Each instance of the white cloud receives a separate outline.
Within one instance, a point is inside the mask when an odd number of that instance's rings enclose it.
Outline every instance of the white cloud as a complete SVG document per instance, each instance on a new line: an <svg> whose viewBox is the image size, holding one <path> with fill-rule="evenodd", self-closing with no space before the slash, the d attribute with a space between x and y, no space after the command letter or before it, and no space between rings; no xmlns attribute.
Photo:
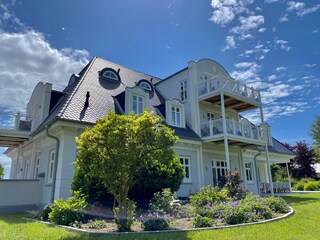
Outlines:
<svg viewBox="0 0 320 240"><path fill-rule="evenodd" d="M289 45L288 47L288 42L284 40L279 39L275 39L274 42L276 47L277 47L281 49L286 51L286 52L290 51L291 47Z"/></svg>
<svg viewBox="0 0 320 240"><path fill-rule="evenodd" d="M279 18L279 22L285 22L289 20L288 18L288 14L285 14L283 15Z"/></svg>
<svg viewBox="0 0 320 240"><path fill-rule="evenodd" d="M236 48L235 37L233 36L227 36L225 40L226 41L226 45L222 50L224 51L230 49Z"/></svg>
<svg viewBox="0 0 320 240"><path fill-rule="evenodd" d="M261 32L261 33L266 31L266 28L261 28L257 31L260 32Z"/></svg>
<svg viewBox="0 0 320 240"><path fill-rule="evenodd" d="M276 32L277 30L276 26L275 28L274 26L272 29L272 32Z"/></svg>
<svg viewBox="0 0 320 240"><path fill-rule="evenodd" d="M318 33L318 29L314 29L316 30L312 30L312 32L313 34Z"/></svg>
<svg viewBox="0 0 320 240"><path fill-rule="evenodd" d="M275 75L269 75L267 78L268 81L273 81L277 79L278 77Z"/></svg>
<svg viewBox="0 0 320 240"><path fill-rule="evenodd" d="M0 32L0 94L2 98L0 106L15 110L24 110L27 102L37 82L42 81L53 83L53 87L58 90L62 90L66 86L69 76L73 73L78 73L88 61L89 53L85 50L63 49L60 50L52 48L41 33L33 31L26 31L28 32L12 33Z"/></svg>
<svg viewBox="0 0 320 240"><path fill-rule="evenodd" d="M265 0L265 3L269 3L267 4L278 2L280 0Z"/></svg>
<svg viewBox="0 0 320 240"><path fill-rule="evenodd" d="M251 0L211 0L211 5L214 10L212 16L210 20L219 25L223 26L233 21L237 15L242 13L246 11L248 12L247 6L253 3L255 1Z"/></svg>
<svg viewBox="0 0 320 240"><path fill-rule="evenodd" d="M305 15L313 13L319 10L320 10L320 4L318 4L312 7L308 8L307 9L305 3L301 2L298 2L290 1L288 2L287 3L287 7L286 11L291 12L296 12L296 15L302 17Z"/></svg>
<svg viewBox="0 0 320 240"><path fill-rule="evenodd" d="M242 36L242 37L249 33L251 31L258 28L260 25L264 24L264 17L261 15L257 15L255 16L244 17L240 16L239 19L240 25L237 26L232 28L231 29L230 31L234 34Z"/></svg>
<svg viewBox="0 0 320 240"><path fill-rule="evenodd" d="M305 67L311 68L317 66L317 64L307 64L309 63L302 65Z"/></svg>
<svg viewBox="0 0 320 240"><path fill-rule="evenodd" d="M276 70L277 71L282 71L286 70L286 67L280 66L281 67L277 67Z"/></svg>

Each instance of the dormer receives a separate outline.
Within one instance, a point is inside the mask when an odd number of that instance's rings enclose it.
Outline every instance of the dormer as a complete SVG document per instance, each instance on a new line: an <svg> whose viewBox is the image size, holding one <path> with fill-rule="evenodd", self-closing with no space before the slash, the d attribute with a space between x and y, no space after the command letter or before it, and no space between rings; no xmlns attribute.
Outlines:
<svg viewBox="0 0 320 240"><path fill-rule="evenodd" d="M176 127L186 128L185 127L185 114L184 105L182 102L177 99L169 99L171 100L166 100L166 120L169 126L170 125Z"/></svg>
<svg viewBox="0 0 320 240"><path fill-rule="evenodd" d="M32 121L32 131L35 130L48 115L49 113L51 96L52 88L52 84L47 83L39 82L36 86L27 105L26 118L27 121Z"/></svg>
<svg viewBox="0 0 320 240"><path fill-rule="evenodd" d="M121 79L119 74L120 70L119 68L117 71L111 68L105 68L99 72L99 78L102 80L106 80L116 82L121 82Z"/></svg>
<svg viewBox="0 0 320 240"><path fill-rule="evenodd" d="M137 83L137 87L138 86L143 89L150 92L154 92L152 91L154 90L152 84L147 80L143 79L141 80Z"/></svg>
<svg viewBox="0 0 320 240"><path fill-rule="evenodd" d="M139 86L136 86L132 87L126 87L125 92L125 114L129 114L131 111L139 115L146 109L149 109L149 93L140 87Z"/></svg>

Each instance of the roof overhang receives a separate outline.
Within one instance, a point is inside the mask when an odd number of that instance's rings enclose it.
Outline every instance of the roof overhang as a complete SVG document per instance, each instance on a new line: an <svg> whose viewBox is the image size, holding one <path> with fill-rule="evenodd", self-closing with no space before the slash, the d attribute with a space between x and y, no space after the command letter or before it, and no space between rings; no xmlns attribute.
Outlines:
<svg viewBox="0 0 320 240"><path fill-rule="evenodd" d="M19 131L3 129L0 129L0 146L3 147L10 147L15 148L22 144L30 138L30 136L31 132Z"/></svg>

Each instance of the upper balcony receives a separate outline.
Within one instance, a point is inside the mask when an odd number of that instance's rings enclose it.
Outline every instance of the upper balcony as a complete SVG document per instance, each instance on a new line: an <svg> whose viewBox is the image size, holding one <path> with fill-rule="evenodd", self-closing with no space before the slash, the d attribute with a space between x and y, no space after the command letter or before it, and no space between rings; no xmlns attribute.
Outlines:
<svg viewBox="0 0 320 240"><path fill-rule="evenodd" d="M2 119L0 126L0 146L3 147L17 147L25 141L28 140L30 135L34 129L33 128L33 121L31 120L22 119L21 116L20 112L16 113L18 114L8 113L1 113L0 117L2 118L1 121Z"/></svg>
<svg viewBox="0 0 320 240"><path fill-rule="evenodd" d="M246 119L241 119L240 121L236 121L232 119L226 119L226 132L223 131L223 125L222 118L218 119L205 122L201 124L201 136L204 141L211 141L219 143L224 141L224 137L226 134L230 142L229 146L230 145L251 146L256 145L264 145L266 142L266 136L265 131L268 129L265 129L261 126L254 125Z"/></svg>
<svg viewBox="0 0 320 240"><path fill-rule="evenodd" d="M259 107L261 103L260 91L256 90L229 77L226 77L222 75L215 76L207 77L204 79L199 81L198 86L198 99L212 103L221 103L220 95L220 91L224 92L225 107L233 109L237 111L244 111Z"/></svg>

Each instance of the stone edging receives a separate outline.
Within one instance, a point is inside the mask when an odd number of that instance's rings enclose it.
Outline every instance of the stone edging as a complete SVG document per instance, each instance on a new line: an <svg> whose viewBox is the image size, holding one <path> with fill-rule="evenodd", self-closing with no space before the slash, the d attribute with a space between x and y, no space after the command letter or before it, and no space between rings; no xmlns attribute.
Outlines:
<svg viewBox="0 0 320 240"><path fill-rule="evenodd" d="M139 234L145 234L166 233L185 232L190 231L209 230L220 229L238 227L267 223L284 219L294 214L294 212L293 208L289 206L290 210L289 212L281 216L274 218L257 222L247 223L238 224L234 225L218 226L214 227L196 228L183 229L173 230L151 231L129 232L96 232L90 231L83 229L76 228L68 226L61 225L57 225L53 223L35 220L36 219L25 218L23 219L30 220L42 223L49 225L53 225L61 227L73 232L75 232L85 234L92 236L113 235L118 235Z"/></svg>

